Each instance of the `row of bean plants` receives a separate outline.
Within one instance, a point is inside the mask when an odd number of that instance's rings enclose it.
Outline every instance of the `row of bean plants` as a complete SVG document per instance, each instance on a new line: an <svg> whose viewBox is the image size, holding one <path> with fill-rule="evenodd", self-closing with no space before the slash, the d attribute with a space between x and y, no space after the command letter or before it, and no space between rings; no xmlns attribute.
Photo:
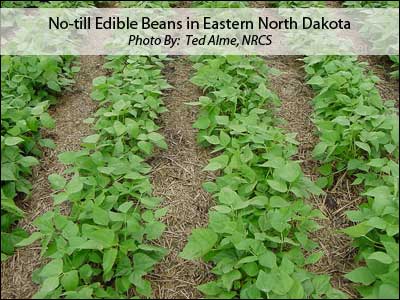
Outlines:
<svg viewBox="0 0 400 300"><path fill-rule="evenodd" d="M2 217L1 228L1 261L5 260L14 253L15 244L28 235L25 231L20 228L16 227L16 222L24 216L24 212L15 204L15 199L21 199L30 195L31 185L28 179L31 174L31 168L39 163L37 158L42 155L41 147L55 148L55 143L50 139L41 138L40 129L45 128L52 129L55 125L54 121L47 112L48 108L56 102L56 95L64 88L70 85L74 74L80 70L74 57L70 56L2 56L1 79L2 90L1 117L1 148L2 152L1 177L1 213ZM1 1L1 8L59 8L82 7L94 7L96 1Z"/></svg>
<svg viewBox="0 0 400 300"><path fill-rule="evenodd" d="M399 1L344 1L342 6L349 8L399 8ZM393 64L392 67L393 71L389 74L395 78L399 78L399 55L389 55L389 58ZM384 39L387 37L382 37L382 41L381 38L378 34L376 43L379 45L379 43L384 44L385 44ZM370 31L376 29L372 27L369 28L365 28L364 30Z"/></svg>
<svg viewBox="0 0 400 300"><path fill-rule="evenodd" d="M121 56L108 58L104 68L112 71L111 76L102 76L93 80L92 98L99 102L99 108L93 117L85 121L93 124L94 134L86 137L82 140L83 149L79 151L61 153L58 159L69 167L63 175L53 174L48 177L54 191L53 196L55 208L37 218L33 223L39 230L17 245L25 246L40 238L43 256L51 259L49 263L36 271L33 276L33 280L42 286L34 298L126 298L133 294L151 297L151 284L143 278L166 253L165 249L152 245L151 241L160 237L166 225L157 220L166 213L166 209L156 209L162 200L152 196L152 188L148 174L151 168L144 160L152 154L154 146L165 149L167 146L162 136L156 131L160 128L154 122L158 115L166 110L161 99L162 90L170 87L161 73L164 57ZM65 200L71 207L69 216L61 214L60 207Z"/></svg>
<svg viewBox="0 0 400 300"><path fill-rule="evenodd" d="M1 182L1 261L5 259L14 252L14 246L18 241L27 236L26 232L19 228L15 228L15 222L23 217L24 213L15 203L15 199L22 199L30 194L31 184L27 178L31 175L31 168L39 163L37 157L41 157L41 147L55 148L53 140L41 138L40 128L54 128L55 123L46 110L57 101L55 96L63 88L71 84L73 74L78 71L79 67L75 65L73 57L49 56L42 57L32 56L2 56L1 62Z"/></svg>
<svg viewBox="0 0 400 300"><path fill-rule="evenodd" d="M397 298L399 291L399 247L398 243L399 229L399 196L398 192L399 168L398 164L399 124L393 101L383 102L375 85L380 79L366 71L367 64L358 61L357 57L343 56L312 56L304 59L308 82L317 93L313 100L314 114L314 122L318 130L320 139L313 152L314 157L321 162L321 181L328 187L333 185L334 174L345 172L354 178L353 185L361 185L363 189L362 195L367 201L356 210L346 212L347 217L356 224L342 231L354 239L354 246L358 249L357 262L362 265L344 276L355 283L358 291L364 298ZM348 1L343 4L348 7L394 7L387 1ZM313 6L313 2L309 2L306 6ZM278 5L285 7L287 2Z"/></svg>
<svg viewBox="0 0 400 300"><path fill-rule="evenodd" d="M399 195L398 190L399 170L398 161L399 139L399 124L397 115L392 102L383 103L375 84L379 78L365 71L366 64L359 62L354 57L323 56L305 58L305 69L309 78L308 82L318 93L313 100L314 112L314 122L319 131L320 139L314 150L314 157L323 163L333 166L331 172L346 172L355 179L353 184L363 186L362 196L368 201L354 211L347 211L348 218L357 224L342 230L355 239L354 245L360 250L356 258L363 265L345 276L352 281L362 285L358 289L362 297L391 298L398 296L399 247L398 243L399 225ZM329 171L323 175L333 176Z"/></svg>
<svg viewBox="0 0 400 300"><path fill-rule="evenodd" d="M218 278L197 288L208 297L229 298L319 298L323 297L334 298L346 297L343 293L331 288L329 275L316 275L306 271L304 266L318 262L324 252L316 250L318 245L308 238L308 233L317 230L320 226L312 219L322 217L321 212L304 203L303 199L311 195L323 192L302 173L300 162L290 159L297 151L297 143L293 134L286 134L277 126L278 120L274 115L274 107L279 104L279 98L265 86L270 70L263 59L256 57L234 56L220 57L198 57L194 66L196 73L190 80L207 93L191 105L200 105L200 112L194 127L199 129L198 141L201 145L214 147L213 152L220 154L211 159L205 170L210 171L218 171L220 175L215 182L204 183L204 188L213 195L217 204L209 214L209 224L207 228L195 229L181 255L185 259L203 259L214 264L212 271ZM308 251L308 255L304 255L303 250Z"/></svg>

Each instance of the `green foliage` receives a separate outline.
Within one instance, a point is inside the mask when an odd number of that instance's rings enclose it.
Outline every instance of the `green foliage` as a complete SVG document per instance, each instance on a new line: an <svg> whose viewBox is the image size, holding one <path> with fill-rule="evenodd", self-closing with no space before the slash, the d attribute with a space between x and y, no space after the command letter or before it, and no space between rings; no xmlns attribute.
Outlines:
<svg viewBox="0 0 400 300"><path fill-rule="evenodd" d="M343 6L350 8L399 8L399 1L343 1Z"/></svg>
<svg viewBox="0 0 400 300"><path fill-rule="evenodd" d="M131 8L171 8L174 4L178 2L179 1L120 1L119 4L120 7Z"/></svg>
<svg viewBox="0 0 400 300"><path fill-rule="evenodd" d="M248 1L193 1L192 3L192 7L197 8L244 8L248 6Z"/></svg>
<svg viewBox="0 0 400 300"><path fill-rule="evenodd" d="M325 1L270 1L274 4L273 5L277 6L281 8L324 8L325 6Z"/></svg>
<svg viewBox="0 0 400 300"><path fill-rule="evenodd" d="M89 7L93 7L95 6L95 2L99 2L97 1L1 1L1 6L5 8L76 8Z"/></svg>
<svg viewBox="0 0 400 300"><path fill-rule="evenodd" d="M390 59L393 63L392 68L395 69L392 73L391 71L391 76L398 79L399 77L399 55L390 55L389 57Z"/></svg>
<svg viewBox="0 0 400 300"><path fill-rule="evenodd" d="M1 200L2 228L2 260L13 253L13 245L24 235L20 229L12 230L12 226L24 213L15 205L14 200L17 196L29 195L31 186L27 178L31 173L31 167L38 164L37 156L42 155L39 146L52 146L51 141L42 139L39 132L40 128L54 128L54 121L47 112L48 107L55 102L55 93L72 83L71 77L79 68L73 65L74 57L48 56L1 56L1 92L2 96L1 107Z"/></svg>
<svg viewBox="0 0 400 300"><path fill-rule="evenodd" d="M151 245L150 242L160 237L165 227L158 219L164 215L166 210L155 210L162 200L152 196L152 189L149 177L150 166L143 161L151 155L153 147L166 147L163 137L155 131L159 128L154 121L158 114L165 111L161 98L162 90L170 87L161 74L162 57L117 56L109 58L104 67L112 71L112 75L94 78L92 97L99 102L99 110L87 122L92 123L95 133L82 140L83 149L79 151L61 153L58 159L69 167L64 174L52 174L48 177L54 191L53 197L56 208L37 218L34 222L39 231L17 245L24 246L40 238L42 247L42 255L51 259L50 263L35 272L35 281L42 286L34 298L125 298L128 290L134 287L137 294L146 297L151 297L150 283L143 278L166 253L165 249ZM71 204L71 214L67 216L60 214L59 205L66 201ZM65 174L69 174L67 180Z"/></svg>
<svg viewBox="0 0 400 300"><path fill-rule="evenodd" d="M304 203L302 199L312 194L321 194L321 190L303 174L299 162L290 158L297 153L296 142L293 134L286 134L278 127L274 112L280 100L266 86L269 73L273 71L267 67L263 59L252 56L246 57L242 56L212 57L203 56L194 58L196 72L191 81L206 91L206 95L199 98L200 101L188 104L200 106L199 116L193 126L199 130L198 141L203 146L212 146L218 155L211 159L205 169L211 171L220 170L220 175L215 182L206 182L203 187L215 197L216 205L209 214L209 224L207 228L194 230L186 246L180 256L186 259L203 259L214 264L212 271L218 278L197 288L209 298L272 298L276 297L291 298L346 297L343 293L335 290L329 285L329 276L317 276L305 270L305 266L316 262L321 258L322 252L316 250L317 244L307 237L308 233L316 230L320 226L312 219L322 217L321 212ZM311 254L307 257L303 254L304 249Z"/></svg>
<svg viewBox="0 0 400 300"><path fill-rule="evenodd" d="M358 290L363 297L384 298L398 295L399 280L397 275L399 268L398 244L399 230L399 168L398 164L399 138L399 121L393 101L383 102L375 85L377 77L365 71L366 64L358 62L355 57L321 56L305 58L305 69L308 75L308 82L318 93L313 100L314 112L314 120L320 135L320 141L314 150L314 156L322 162L334 165L335 171L345 171L354 178L353 185L362 185L364 189L363 195L367 201L360 206L358 210L348 211L346 216L357 224L342 231L354 238L354 244L359 250L358 259L367 265L354 270L345 276L349 279L361 285Z"/></svg>

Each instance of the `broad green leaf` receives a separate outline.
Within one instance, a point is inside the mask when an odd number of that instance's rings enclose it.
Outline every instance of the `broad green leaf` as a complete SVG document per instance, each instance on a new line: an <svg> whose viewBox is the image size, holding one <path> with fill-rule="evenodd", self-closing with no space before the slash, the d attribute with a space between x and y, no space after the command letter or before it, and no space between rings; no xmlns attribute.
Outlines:
<svg viewBox="0 0 400 300"><path fill-rule="evenodd" d="M60 282L59 277L57 276L53 277L49 277L44 280L41 287L40 292L48 294L46 293L48 293L54 290L59 286Z"/></svg>
<svg viewBox="0 0 400 300"><path fill-rule="evenodd" d="M179 255L182 258L190 260L202 257L211 250L218 240L218 236L216 233L209 229L202 228L198 228L193 230L186 245L183 250Z"/></svg>
<svg viewBox="0 0 400 300"><path fill-rule="evenodd" d="M237 270L233 270L221 276L222 284L225 289L229 291L232 289L232 284L233 286L234 281L238 280L242 278L241 272Z"/></svg>
<svg viewBox="0 0 400 300"><path fill-rule="evenodd" d="M58 174L52 174L48 176L48 179L51 185L52 189L57 190L63 189L65 187L66 183L66 181L64 177Z"/></svg>
<svg viewBox="0 0 400 300"><path fill-rule="evenodd" d="M355 144L356 145L360 148L366 151L367 152L369 153L367 154L371 154L371 150L369 145L367 143L356 141Z"/></svg>
<svg viewBox="0 0 400 300"><path fill-rule="evenodd" d="M98 134L92 134L94 135L90 135L86 137L82 140L83 143L92 144L94 144L98 142L100 137L100 135Z"/></svg>
<svg viewBox="0 0 400 300"><path fill-rule="evenodd" d="M114 248L106 249L103 255L103 261L102 263L103 273L106 274L111 271L112 268L116 259L118 252L118 250Z"/></svg>
<svg viewBox="0 0 400 300"><path fill-rule="evenodd" d="M306 265L310 264L314 264L318 262L324 255L324 252L322 251L318 251L313 253L306 258L305 263Z"/></svg>
<svg viewBox="0 0 400 300"><path fill-rule="evenodd" d="M43 234L40 232L34 232L27 238L22 240L18 243L15 245L18 247L23 247L31 244L37 240L43 237Z"/></svg>
<svg viewBox="0 0 400 300"><path fill-rule="evenodd" d="M346 278L356 283L361 283L365 285L369 285L373 283L375 281L375 277L367 267L360 267L355 269L349 273L343 276Z"/></svg>
<svg viewBox="0 0 400 300"><path fill-rule="evenodd" d="M40 164L39 163L39 162L35 157L31 156L26 156L22 158L19 161L20 164L25 167L29 167Z"/></svg>
<svg viewBox="0 0 400 300"><path fill-rule="evenodd" d="M54 277L60 275L63 271L63 260L61 259L54 259L46 265L43 268L40 272L40 277L45 278L49 278Z"/></svg>
<svg viewBox="0 0 400 300"><path fill-rule="evenodd" d="M156 145L162 149L167 149L168 147L165 141L163 136L160 134L156 132L150 132L148 136L149 140L156 144Z"/></svg>
<svg viewBox="0 0 400 300"><path fill-rule="evenodd" d="M14 146L24 141L22 138L18 137L6 137L4 141L5 145L10 146Z"/></svg>
<svg viewBox="0 0 400 300"><path fill-rule="evenodd" d="M71 270L63 275L61 279L61 285L63 286L66 291L71 291L76 290L79 284L79 278L78 271L76 270Z"/></svg>
<svg viewBox="0 0 400 300"><path fill-rule="evenodd" d="M53 118L47 113L43 113L40 117L41 122L43 126L43 127L53 129L51 128L55 128L55 122Z"/></svg>
<svg viewBox="0 0 400 300"><path fill-rule="evenodd" d="M211 144L216 145L220 144L219 138L217 136L213 135L211 136L204 136L204 137L207 141L208 142Z"/></svg>
<svg viewBox="0 0 400 300"><path fill-rule="evenodd" d="M127 130L126 126L121 122L117 120L116 120L113 125L113 127L118 137L119 136L120 136L124 134Z"/></svg>
<svg viewBox="0 0 400 300"><path fill-rule="evenodd" d="M357 237L365 236L373 227L367 225L363 223L358 223L360 224L342 229L341 231L350 236L354 238Z"/></svg>
<svg viewBox="0 0 400 300"><path fill-rule="evenodd" d="M134 203L132 201L129 201L125 202L118 207L118 211L125 213L127 213L129 209L133 206Z"/></svg>
<svg viewBox="0 0 400 300"><path fill-rule="evenodd" d="M275 172L277 176L278 176L285 181L290 183L295 181L295 180L299 178L302 173L301 168L298 163L288 161L282 168L280 168L276 169Z"/></svg>
<svg viewBox="0 0 400 300"><path fill-rule="evenodd" d="M271 269L275 267L276 267L276 255L271 251L267 250L260 256L259 257L259 262L261 266L267 267Z"/></svg>
<svg viewBox="0 0 400 300"><path fill-rule="evenodd" d="M108 211L105 210L97 206L94 206L93 209L93 221L97 224L107 226L109 222L109 216Z"/></svg>
<svg viewBox="0 0 400 300"><path fill-rule="evenodd" d="M271 188L279 192L284 193L287 191L287 187L286 183L280 180L275 180L275 179L273 180L267 180L268 183Z"/></svg>
<svg viewBox="0 0 400 300"><path fill-rule="evenodd" d="M216 170L225 168L228 164L229 160L229 157L226 155L221 155L219 156L214 158L210 160L209 164L202 170L207 171L216 171Z"/></svg>
<svg viewBox="0 0 400 300"><path fill-rule="evenodd" d="M83 183L82 178L78 176L74 176L67 184L65 188L66 192L69 194L77 193L81 191L83 188Z"/></svg>
<svg viewBox="0 0 400 300"><path fill-rule="evenodd" d="M368 256L368 259L372 260L376 260L384 264L391 264L393 261L393 259L387 254L381 251L378 251L373 253Z"/></svg>

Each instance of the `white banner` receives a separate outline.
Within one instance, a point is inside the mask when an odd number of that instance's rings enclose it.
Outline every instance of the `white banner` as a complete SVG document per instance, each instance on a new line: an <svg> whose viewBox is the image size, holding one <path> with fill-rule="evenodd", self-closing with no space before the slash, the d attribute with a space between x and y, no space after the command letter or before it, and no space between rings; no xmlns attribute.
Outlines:
<svg viewBox="0 0 400 300"><path fill-rule="evenodd" d="M189 55L201 55L205 54L224 55L236 54L245 55L395 55L399 53L399 11L395 9L257 9L244 8L240 9L132 9L110 8L56 9L47 8L37 9L17 9L1 8L1 55Z"/></svg>

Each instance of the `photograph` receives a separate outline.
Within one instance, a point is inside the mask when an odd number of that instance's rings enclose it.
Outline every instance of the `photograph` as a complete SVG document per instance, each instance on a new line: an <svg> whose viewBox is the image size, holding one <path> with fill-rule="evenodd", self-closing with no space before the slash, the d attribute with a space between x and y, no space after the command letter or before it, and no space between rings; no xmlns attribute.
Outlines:
<svg viewBox="0 0 400 300"><path fill-rule="evenodd" d="M1 299L399 299L399 1L1 1Z"/></svg>

